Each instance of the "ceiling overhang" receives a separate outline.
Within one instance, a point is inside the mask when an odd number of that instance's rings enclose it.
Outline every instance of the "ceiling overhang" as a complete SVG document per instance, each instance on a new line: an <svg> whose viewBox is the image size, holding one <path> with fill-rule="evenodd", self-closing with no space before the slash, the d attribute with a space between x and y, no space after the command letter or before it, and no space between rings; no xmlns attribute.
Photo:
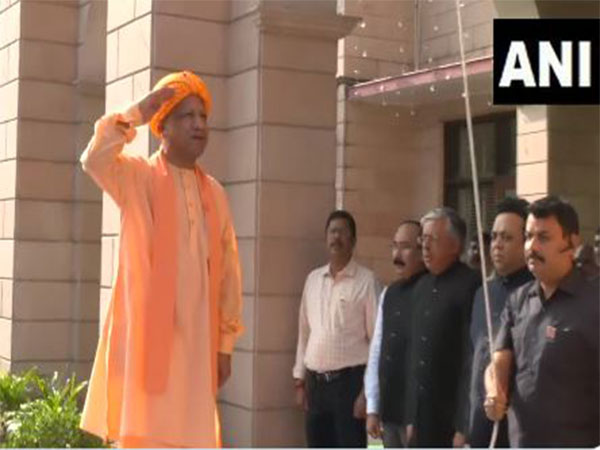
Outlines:
<svg viewBox="0 0 600 450"><path fill-rule="evenodd" d="M433 104L460 99L464 91L462 75L462 68L460 62L405 73L401 75L383 78L353 85L349 89L348 96L349 100L385 105L411 106ZM491 99L492 89L493 58L488 56L483 58L472 59L466 62L466 70L468 78L470 96L486 96Z"/></svg>

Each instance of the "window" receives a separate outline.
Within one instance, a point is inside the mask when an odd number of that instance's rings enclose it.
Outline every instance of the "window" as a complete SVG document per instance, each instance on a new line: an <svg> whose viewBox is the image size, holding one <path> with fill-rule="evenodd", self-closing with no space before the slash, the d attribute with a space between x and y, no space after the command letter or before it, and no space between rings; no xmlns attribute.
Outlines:
<svg viewBox="0 0 600 450"><path fill-rule="evenodd" d="M515 113L474 118L473 128L476 160L477 164L482 215L482 222L484 229L489 231L492 227L497 203L508 195L515 195L516 137ZM476 233L476 222L472 188L471 171L466 121L446 123L445 128L445 205L452 207L464 218L467 224L469 238Z"/></svg>

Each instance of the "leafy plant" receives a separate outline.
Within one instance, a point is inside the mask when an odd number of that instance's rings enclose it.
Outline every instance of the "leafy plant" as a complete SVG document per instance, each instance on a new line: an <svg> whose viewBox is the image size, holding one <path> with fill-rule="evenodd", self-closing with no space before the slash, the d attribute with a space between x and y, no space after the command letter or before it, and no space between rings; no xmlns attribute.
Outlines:
<svg viewBox="0 0 600 450"><path fill-rule="evenodd" d="M58 373L54 373L53 377L49 379L41 376L34 371L28 378L23 389L22 381L10 396L12 406L18 405L18 408L6 409L3 414L3 418L5 430L4 442L0 443L0 447L57 448L103 447L101 440L79 429L79 424L81 415L77 398L88 382L77 383L74 375L63 383L59 379ZM19 377L14 375L6 375L3 377Z"/></svg>
<svg viewBox="0 0 600 450"><path fill-rule="evenodd" d="M20 375L12 374L0 374L0 415L5 412L17 410L21 404L32 398L34 394L35 384L35 380L40 377L35 368Z"/></svg>

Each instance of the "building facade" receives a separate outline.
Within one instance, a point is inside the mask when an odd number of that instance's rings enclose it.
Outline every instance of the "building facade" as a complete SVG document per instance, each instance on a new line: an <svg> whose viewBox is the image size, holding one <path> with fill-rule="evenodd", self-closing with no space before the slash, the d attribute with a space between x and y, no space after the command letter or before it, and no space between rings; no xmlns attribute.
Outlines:
<svg viewBox="0 0 600 450"><path fill-rule="evenodd" d="M447 0L285 0L0 0L0 370L18 371L36 364L44 370L89 375L103 313L109 300L119 245L119 214L114 204L83 174L77 160L92 134L94 120L107 111L116 111L147 93L158 79L170 71L192 69L206 80L214 99L210 141L201 163L225 185L232 209L242 262L245 332L235 348L232 377L220 395L225 446L303 446L302 413L294 405L291 371L295 351L298 307L305 275L325 260L323 224L331 209L342 206L354 214L358 223L358 259L374 269L384 282L392 278L388 243L397 223L443 203L455 205L470 221L472 208L465 155L464 117L455 2ZM495 107L491 97L492 25L493 17L598 17L596 2L463 0L461 8L482 187L487 220L495 201L510 192L532 200L551 192L569 197L580 213L584 238L589 238L599 221L599 113L597 107L537 106ZM157 144L145 126L130 148L144 156L156 150Z"/></svg>

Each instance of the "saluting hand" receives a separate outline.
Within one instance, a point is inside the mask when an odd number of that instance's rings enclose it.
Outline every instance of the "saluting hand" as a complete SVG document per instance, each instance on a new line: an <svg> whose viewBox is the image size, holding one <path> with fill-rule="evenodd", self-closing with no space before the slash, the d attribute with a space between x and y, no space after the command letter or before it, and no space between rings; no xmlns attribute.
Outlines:
<svg viewBox="0 0 600 450"><path fill-rule="evenodd" d="M128 109L124 115L129 124L133 125L135 127L148 123L154 115L159 110L163 103L172 97L176 93L175 89L168 87L164 87L148 93L145 97Z"/></svg>

